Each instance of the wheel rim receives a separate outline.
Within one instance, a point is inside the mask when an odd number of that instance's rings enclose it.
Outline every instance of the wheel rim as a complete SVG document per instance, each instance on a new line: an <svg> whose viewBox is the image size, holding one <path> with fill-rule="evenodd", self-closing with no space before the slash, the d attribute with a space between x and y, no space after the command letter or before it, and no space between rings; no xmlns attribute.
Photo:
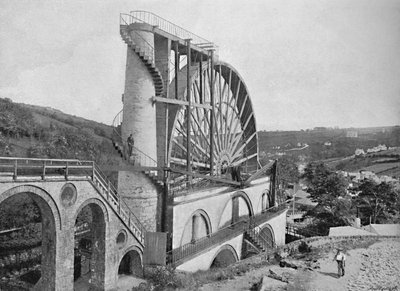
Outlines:
<svg viewBox="0 0 400 291"><path fill-rule="evenodd" d="M214 132L213 136L214 146L213 154L214 164L213 175L220 175L225 173L227 168L240 165L245 173L257 170L258 164L258 145L255 118L249 94L245 84L236 70L226 63L220 62L214 65L214 101L215 105L214 118ZM199 107L192 107L191 111L190 134L191 153L190 158L193 171L201 173L210 173L210 136L211 110ZM186 105L171 111L170 120L171 124L169 150L169 164L174 167L186 167L187 117L187 110ZM190 92L190 98L193 103L201 103L211 105L210 91L211 85L211 69L205 65L201 73L203 87L200 83L200 70L191 69ZM186 72L186 68L183 68L178 76L178 81L181 85L186 84L186 75L181 72ZM179 90L177 99L187 100L187 90Z"/></svg>

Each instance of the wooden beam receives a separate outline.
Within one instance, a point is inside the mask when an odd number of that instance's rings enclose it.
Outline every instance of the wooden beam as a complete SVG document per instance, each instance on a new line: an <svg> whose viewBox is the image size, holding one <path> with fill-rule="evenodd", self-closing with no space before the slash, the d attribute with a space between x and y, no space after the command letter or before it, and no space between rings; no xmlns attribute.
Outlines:
<svg viewBox="0 0 400 291"><path fill-rule="evenodd" d="M190 123L191 125L191 89L190 76L191 54L191 41L192 40L188 39L186 40L187 46L187 59L186 74L187 72L186 81L186 90L187 94L186 95L188 104L186 110L186 145L187 151L186 155L187 171L191 172L192 167L190 158L192 153L191 152L191 134L190 132L191 128ZM188 181L190 181L191 177L189 177Z"/></svg>
<svg viewBox="0 0 400 291"><path fill-rule="evenodd" d="M191 176L197 178L201 178L217 182L228 184L236 186L240 186L241 184L240 182L229 180L218 178L214 176L205 175L196 173L194 172L190 172L183 170L171 168L168 169L172 172L173 172Z"/></svg>
<svg viewBox="0 0 400 291"><path fill-rule="evenodd" d="M252 181L258 178L266 171L273 167L274 165L274 164L278 161L274 160L268 163L260 169L254 174L245 181L244 184L247 185Z"/></svg>
<svg viewBox="0 0 400 291"><path fill-rule="evenodd" d="M183 106L188 106L189 104L189 102L182 100L167 98L161 97L157 97L153 96L152 98L152 102L159 102L171 104L175 104ZM192 107L197 107L207 109L212 109L212 106L207 104L193 103L192 101L190 105Z"/></svg>

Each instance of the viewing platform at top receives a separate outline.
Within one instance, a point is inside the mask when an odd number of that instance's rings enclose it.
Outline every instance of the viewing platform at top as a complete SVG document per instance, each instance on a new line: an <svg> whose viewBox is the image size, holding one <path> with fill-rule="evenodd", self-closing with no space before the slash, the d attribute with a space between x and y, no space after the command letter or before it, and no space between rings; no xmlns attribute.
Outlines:
<svg viewBox="0 0 400 291"><path fill-rule="evenodd" d="M148 31L160 36L164 37L178 44L178 50L181 55L187 55L187 40L190 40L190 46L192 51L199 53L203 55L203 60L207 60L209 56L209 51L214 51L214 57L217 57L218 53L218 48L214 43L199 36L151 12L143 11L131 11L130 14L122 13L120 15L120 27L128 27L137 31Z"/></svg>

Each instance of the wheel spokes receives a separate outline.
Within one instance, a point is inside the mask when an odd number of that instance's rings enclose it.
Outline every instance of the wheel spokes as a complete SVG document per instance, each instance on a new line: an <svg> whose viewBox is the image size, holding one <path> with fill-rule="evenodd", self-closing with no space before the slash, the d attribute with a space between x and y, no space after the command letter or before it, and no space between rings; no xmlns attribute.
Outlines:
<svg viewBox="0 0 400 291"><path fill-rule="evenodd" d="M231 68L218 64L212 69L215 76L211 84L211 68L206 68L197 74L197 78L192 81L190 89L190 98L194 103L211 104L211 87L214 92L214 110L193 106L190 113L190 122L187 124L186 107L182 107L177 116L173 133L171 146L176 147L175 151L171 150L171 162L181 166L186 165L187 153L186 143L188 138L191 146L191 164L195 167L200 167L206 169L210 168L210 159L211 139L213 143L213 158L219 168L223 162L233 165L245 163L257 157L257 151L252 148L257 146L257 141L251 141L256 137L254 116L246 89L239 76ZM215 121L211 132L211 116ZM202 74L202 84L199 80L199 74ZM187 125L191 128L188 137ZM182 100L187 99L183 96Z"/></svg>

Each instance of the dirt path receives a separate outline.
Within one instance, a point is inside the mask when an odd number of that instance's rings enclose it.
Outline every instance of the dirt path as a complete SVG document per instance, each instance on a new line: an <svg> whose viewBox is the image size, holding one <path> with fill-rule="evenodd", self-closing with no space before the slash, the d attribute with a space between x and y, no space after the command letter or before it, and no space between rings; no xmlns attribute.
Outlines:
<svg viewBox="0 0 400 291"><path fill-rule="evenodd" d="M318 260L321 268L312 270L302 269L295 270L290 268L281 268L278 266L266 266L247 273L232 280L204 285L200 290L208 291L215 290L224 290L228 291L237 290L248 290L271 270L280 275L285 275L291 278L290 283L285 283L267 277L264 284L264 290L294 290L337 291L347 290L351 291L372 290L400 290L400 239L390 239L375 243L367 249L355 249L346 251L347 257L345 276L337 278L337 264L333 260L334 254L334 250L327 252Z"/></svg>

